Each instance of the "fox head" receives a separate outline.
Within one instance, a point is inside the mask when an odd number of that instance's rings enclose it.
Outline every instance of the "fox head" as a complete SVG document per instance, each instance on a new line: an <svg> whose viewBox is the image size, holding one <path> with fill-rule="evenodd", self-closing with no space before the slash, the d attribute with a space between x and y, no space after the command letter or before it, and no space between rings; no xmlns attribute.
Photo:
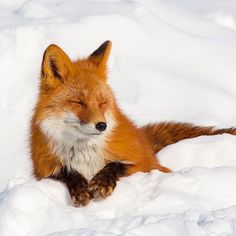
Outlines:
<svg viewBox="0 0 236 236"><path fill-rule="evenodd" d="M115 105L115 101L111 90L107 83L107 62L111 48L111 41L106 41L87 58L72 62L62 49L55 45L51 45L46 49L43 57L41 73L41 84L38 104L36 107L36 122L40 125L42 132L49 136L60 140L62 135L66 140L76 139L74 140L84 140L91 139L103 136L111 130L115 124L115 118L113 114L113 110Z"/></svg>

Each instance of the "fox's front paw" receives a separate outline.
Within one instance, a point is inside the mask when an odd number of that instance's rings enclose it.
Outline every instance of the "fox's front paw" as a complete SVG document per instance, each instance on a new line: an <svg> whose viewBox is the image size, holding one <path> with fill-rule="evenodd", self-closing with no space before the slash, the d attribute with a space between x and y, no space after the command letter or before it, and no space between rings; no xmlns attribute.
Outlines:
<svg viewBox="0 0 236 236"><path fill-rule="evenodd" d="M85 206L89 203L91 199L91 194L86 190L88 189L82 189L78 187L74 189L71 192L71 198L74 206L77 207Z"/></svg>
<svg viewBox="0 0 236 236"><path fill-rule="evenodd" d="M114 178L113 176L105 175L101 174L103 173L98 173L90 182L88 186L88 191L92 196L95 199L103 199L112 194L113 191L116 185L116 178Z"/></svg>

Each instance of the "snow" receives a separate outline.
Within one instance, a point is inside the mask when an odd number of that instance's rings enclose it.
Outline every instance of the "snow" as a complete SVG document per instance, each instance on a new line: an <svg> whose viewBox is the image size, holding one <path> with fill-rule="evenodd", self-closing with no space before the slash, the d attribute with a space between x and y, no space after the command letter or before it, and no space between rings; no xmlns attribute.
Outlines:
<svg viewBox="0 0 236 236"><path fill-rule="evenodd" d="M121 107L130 118L140 125L152 121L183 121L196 123L202 125L215 125L219 127L230 127L235 125L236 115L235 103L236 99L236 2L232 0L133 0L95 0L91 1L73 0L17 0L13 1L1 0L0 5L0 131L0 236L26 236L123 235L129 236L140 235L182 236L219 235L236 235L236 137L229 134L185 140L161 150L158 156L162 163L172 169L174 173L166 174L156 171L149 173L137 173L119 181L113 194L105 200L91 203L87 207L76 208L72 207L69 195L63 184L50 180L35 181L33 177L28 146L29 123L38 91L40 67L44 49L51 43L58 44L74 59L88 55L108 38L114 43L109 63L109 82L112 87Z"/></svg>

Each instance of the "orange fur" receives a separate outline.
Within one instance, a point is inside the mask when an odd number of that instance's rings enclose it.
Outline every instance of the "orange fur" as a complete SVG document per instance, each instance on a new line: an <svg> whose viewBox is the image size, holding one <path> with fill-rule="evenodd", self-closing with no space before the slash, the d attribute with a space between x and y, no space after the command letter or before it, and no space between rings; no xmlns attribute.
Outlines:
<svg viewBox="0 0 236 236"><path fill-rule="evenodd" d="M61 169L62 165L59 161L55 154L54 155L50 149L49 144L48 142L35 123L35 118L33 118L32 122L31 131L32 129L31 136L31 155L34 167L34 175L39 179L48 177L55 174L55 175L58 174Z"/></svg>

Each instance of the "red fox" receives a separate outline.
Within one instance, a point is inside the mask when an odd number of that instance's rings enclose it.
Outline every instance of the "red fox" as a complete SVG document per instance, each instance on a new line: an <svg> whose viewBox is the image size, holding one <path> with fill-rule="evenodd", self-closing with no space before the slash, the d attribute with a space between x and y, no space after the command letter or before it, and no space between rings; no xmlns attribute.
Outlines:
<svg viewBox="0 0 236 236"><path fill-rule="evenodd" d="M107 62L111 48L111 41L106 41L87 58L72 62L63 50L55 45L50 45L45 51L42 62L40 91L34 114L32 119L30 145L35 177L39 179L50 178L61 181L68 187L74 206L82 206L88 204L91 199L100 199L109 196L113 191L119 178L130 175L136 172L148 172L155 169L165 172L171 172L168 168L161 165L156 158L155 154L164 147L184 139L196 137L202 135L212 135L225 133L236 134L236 128L224 129L216 129L212 127L201 127L185 123L154 123L138 128L119 108L111 89L107 83Z"/></svg>

